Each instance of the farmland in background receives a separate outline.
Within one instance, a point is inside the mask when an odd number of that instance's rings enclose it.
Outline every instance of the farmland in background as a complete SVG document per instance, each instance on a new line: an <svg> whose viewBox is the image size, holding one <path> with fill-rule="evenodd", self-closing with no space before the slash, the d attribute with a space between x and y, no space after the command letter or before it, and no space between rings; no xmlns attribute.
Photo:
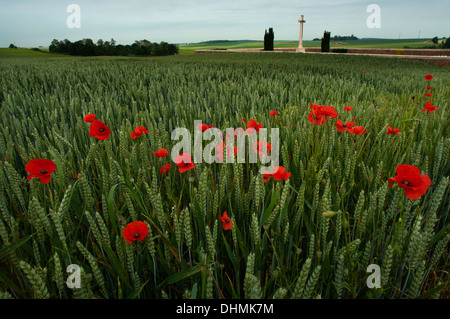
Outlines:
<svg viewBox="0 0 450 319"><path fill-rule="evenodd" d="M359 39L361 40L347 41L335 41L331 40L330 45L331 48L403 48L408 47L412 49L417 48L421 48L431 46L433 45L429 39ZM263 41L206 41L207 42L196 43L194 44L180 45L180 53L192 53L196 50L225 49L264 48L264 45ZM298 41L278 41L274 40L274 48L294 48L298 47ZM321 41L303 41L304 47L321 47ZM443 40L440 38L439 42Z"/></svg>

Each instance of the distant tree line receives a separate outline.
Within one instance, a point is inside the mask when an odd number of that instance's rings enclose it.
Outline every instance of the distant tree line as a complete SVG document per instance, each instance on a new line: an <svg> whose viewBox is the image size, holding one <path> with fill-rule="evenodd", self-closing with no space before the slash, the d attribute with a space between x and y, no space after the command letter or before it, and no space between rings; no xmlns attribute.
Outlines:
<svg viewBox="0 0 450 319"><path fill-rule="evenodd" d="M66 54L78 56L162 56L178 54L179 49L177 45L167 43L167 42L153 43L145 39L143 40L137 40L131 45L116 45L116 41L112 38L111 41L104 41L100 39L95 43L90 39L85 39L73 42L67 39L60 41L54 39L49 47L49 51L52 53Z"/></svg>
<svg viewBox="0 0 450 319"><path fill-rule="evenodd" d="M331 39L334 41L341 41L354 40L358 40L360 39L352 34L351 36L342 36L336 35ZM314 38L313 41L319 41L322 39L318 38Z"/></svg>
<svg viewBox="0 0 450 319"><path fill-rule="evenodd" d="M446 38L444 36L444 38L441 43L440 47L443 48L450 48L450 37ZM439 38L436 36L430 41L434 44L439 45Z"/></svg>
<svg viewBox="0 0 450 319"><path fill-rule="evenodd" d="M334 41L341 41L354 40L358 40L360 39L352 34L351 36L343 36L335 35L333 38Z"/></svg>

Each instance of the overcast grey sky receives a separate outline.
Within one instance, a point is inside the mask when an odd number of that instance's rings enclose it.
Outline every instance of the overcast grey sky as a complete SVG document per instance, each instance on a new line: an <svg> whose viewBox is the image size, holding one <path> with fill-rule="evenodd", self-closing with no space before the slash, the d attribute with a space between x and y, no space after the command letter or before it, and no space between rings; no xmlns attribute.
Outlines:
<svg viewBox="0 0 450 319"><path fill-rule="evenodd" d="M146 39L153 42L166 41L170 43L181 43L220 39L233 40L249 39L254 40L263 40L264 30L273 27L275 34L275 40L298 40L299 26L297 21L302 13L305 17L304 40L322 37L324 30L331 31L332 35L355 35L359 37L398 38L418 38L430 38L436 36L450 36L450 0L316 0L178 0L89 0L0 0L0 47L5 47L12 43L22 47L39 46L48 46L53 39L74 41L85 38L109 40L113 37L118 44L131 44L136 40ZM66 21L70 14L65 11L69 4L78 4L81 10L81 28L67 28ZM371 13L366 11L369 4L378 4L381 10L381 28L368 28L366 22Z"/></svg>

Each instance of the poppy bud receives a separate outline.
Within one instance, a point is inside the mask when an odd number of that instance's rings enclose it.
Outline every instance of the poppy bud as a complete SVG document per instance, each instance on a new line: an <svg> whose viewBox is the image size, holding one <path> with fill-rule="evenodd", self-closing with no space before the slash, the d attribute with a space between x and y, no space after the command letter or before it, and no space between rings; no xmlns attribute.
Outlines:
<svg viewBox="0 0 450 319"><path fill-rule="evenodd" d="M398 222L401 223L403 222L402 218L399 218Z"/></svg>
<svg viewBox="0 0 450 319"><path fill-rule="evenodd" d="M331 218L330 219L336 215L337 213L338 212L331 211L327 211L323 213L323 217L327 218Z"/></svg>

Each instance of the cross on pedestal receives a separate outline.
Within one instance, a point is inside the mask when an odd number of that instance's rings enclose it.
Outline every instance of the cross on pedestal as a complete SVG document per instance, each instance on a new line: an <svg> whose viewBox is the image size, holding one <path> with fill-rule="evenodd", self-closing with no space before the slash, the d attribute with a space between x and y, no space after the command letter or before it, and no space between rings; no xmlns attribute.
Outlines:
<svg viewBox="0 0 450 319"><path fill-rule="evenodd" d="M297 49L296 48L296 52L301 52L305 53L305 48L303 46L303 42L302 44L303 38L303 24L306 23L302 14L301 17L298 21L300 24L300 30L299 41L299 45Z"/></svg>

